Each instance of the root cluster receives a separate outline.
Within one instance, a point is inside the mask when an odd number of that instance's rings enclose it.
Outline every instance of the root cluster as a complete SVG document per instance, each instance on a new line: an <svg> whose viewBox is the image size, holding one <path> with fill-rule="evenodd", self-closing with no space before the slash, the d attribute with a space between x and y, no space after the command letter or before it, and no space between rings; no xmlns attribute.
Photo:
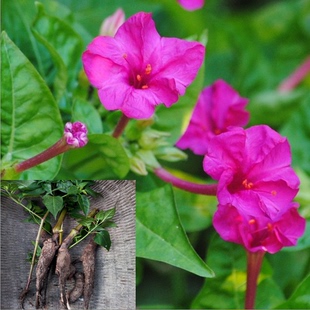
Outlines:
<svg viewBox="0 0 310 310"><path fill-rule="evenodd" d="M58 276L59 281L60 303L62 309L71 309L69 306L83 296L84 300L84 309L88 310L94 284L95 268L95 255L97 246L92 237L85 247L81 256L78 261L82 262L83 272L77 271L75 267L76 262L72 264L70 252L68 248L72 241L72 237L68 236L59 247L56 241L58 239L54 236L44 241L41 253L36 268L36 299L35 303L36 309L43 308L46 306L46 291L48 275L51 268L52 263L56 258L56 265L55 272ZM71 291L67 291L66 286L67 279L75 279L75 285Z"/></svg>

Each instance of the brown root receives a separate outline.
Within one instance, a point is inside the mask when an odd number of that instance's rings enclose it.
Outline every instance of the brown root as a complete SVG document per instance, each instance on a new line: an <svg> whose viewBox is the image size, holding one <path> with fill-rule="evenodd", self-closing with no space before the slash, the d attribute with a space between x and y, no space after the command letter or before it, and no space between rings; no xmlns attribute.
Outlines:
<svg viewBox="0 0 310 310"><path fill-rule="evenodd" d="M38 261L36 271L36 307L37 309L44 306L45 304L45 296L42 296L41 293L45 283L49 269L54 257L58 247L56 244L56 241L54 241L54 238L50 238L44 241L42 249L41 254Z"/></svg>
<svg viewBox="0 0 310 310"><path fill-rule="evenodd" d="M55 271L59 278L60 299L62 304L66 307L68 307L68 303L66 293L66 281L70 276L72 274L71 259L69 251L67 247L62 244L58 251L57 259L56 264L56 271Z"/></svg>
<svg viewBox="0 0 310 310"><path fill-rule="evenodd" d="M84 307L86 310L89 308L89 304L90 300L93 290L94 283L95 265L95 254L97 246L92 237L89 242L84 249L81 259L85 278L83 296L84 294Z"/></svg>
<svg viewBox="0 0 310 310"><path fill-rule="evenodd" d="M84 274L81 272L76 272L74 276L75 278L75 284L74 288L70 291L69 296L69 301L70 303L74 303L76 301L82 296L84 287Z"/></svg>

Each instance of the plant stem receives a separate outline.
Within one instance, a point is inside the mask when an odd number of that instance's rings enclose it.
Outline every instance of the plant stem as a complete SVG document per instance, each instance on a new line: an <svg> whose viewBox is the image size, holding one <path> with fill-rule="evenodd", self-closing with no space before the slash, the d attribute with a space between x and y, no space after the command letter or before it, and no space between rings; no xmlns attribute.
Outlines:
<svg viewBox="0 0 310 310"><path fill-rule="evenodd" d="M112 136L117 139L117 137L118 139L124 130L130 119L126 116L123 113L118 123L115 128L113 133Z"/></svg>
<svg viewBox="0 0 310 310"><path fill-rule="evenodd" d="M265 252L266 251L251 252L247 251L247 279L246 292L245 305L245 309L254 309L256 293L257 285L257 281L260 271Z"/></svg>
<svg viewBox="0 0 310 310"><path fill-rule="evenodd" d="M97 225L92 229L87 232L83 237L69 247L70 248L74 247L76 245L89 236L97 227L101 225L104 221L102 221L97 224L99 225Z"/></svg>
<svg viewBox="0 0 310 310"><path fill-rule="evenodd" d="M35 245L32 258L31 265L27 281L25 288L22 293L21 296L21 300L23 304L23 300L29 290L29 288L31 281L33 270L35 263L36 258L36 254L38 247L40 239L40 237L43 227L45 221L49 213L49 211L47 211L41 220L35 243Z"/></svg>
<svg viewBox="0 0 310 310"><path fill-rule="evenodd" d="M215 197L217 190L217 184L200 184L194 183L180 179L176 177L160 166L159 168L154 169L154 174L166 182L170 183L174 186L181 189L194 193L204 195L214 195Z"/></svg>
<svg viewBox="0 0 310 310"><path fill-rule="evenodd" d="M16 199L11 195L10 196L10 197L13 201L21 206L25 209L31 214L36 217L41 221L42 221L42 218L37 214L28 208L23 204L21 203L23 202L19 201Z"/></svg>
<svg viewBox="0 0 310 310"><path fill-rule="evenodd" d="M60 246L62 242L63 230L63 222L67 212L67 209L63 209L54 227L53 228L53 234L59 234L59 244Z"/></svg>
<svg viewBox="0 0 310 310"><path fill-rule="evenodd" d="M83 226L84 225L80 224L78 225L72 229L68 236L64 239L62 246L63 247L69 247L73 239L79 232ZM98 213L99 209L93 209L88 215L87 217L93 217Z"/></svg>
<svg viewBox="0 0 310 310"><path fill-rule="evenodd" d="M310 73L310 57L307 57L305 61L288 77L279 85L278 90L281 92L287 92L293 89L304 79L306 75Z"/></svg>
<svg viewBox="0 0 310 310"><path fill-rule="evenodd" d="M16 172L19 173L38 165L54 157L67 151L71 148L67 143L65 137L63 137L59 140L53 145L41 153L35 156L15 165L14 167Z"/></svg>

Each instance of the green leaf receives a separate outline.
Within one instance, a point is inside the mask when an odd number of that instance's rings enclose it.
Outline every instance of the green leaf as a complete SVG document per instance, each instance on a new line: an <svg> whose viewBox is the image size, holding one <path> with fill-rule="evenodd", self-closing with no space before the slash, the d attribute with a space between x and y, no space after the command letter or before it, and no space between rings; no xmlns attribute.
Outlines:
<svg viewBox="0 0 310 310"><path fill-rule="evenodd" d="M89 142L85 147L68 152L64 158L64 171L67 175L67 171L74 172L74 177L78 179L92 179L96 180L103 179L110 179L116 176L120 178L125 177L129 170L129 159L123 147L117 139L105 134L88 134ZM61 174L58 178L62 178Z"/></svg>
<svg viewBox="0 0 310 310"><path fill-rule="evenodd" d="M51 214L56 218L58 213L63 207L63 198L60 196L56 196L46 195L44 196L43 197L43 202L46 207Z"/></svg>
<svg viewBox="0 0 310 310"><path fill-rule="evenodd" d="M68 180L61 180L56 183L57 189L58 190L64 193L67 193L70 187L74 185L73 184L72 181Z"/></svg>
<svg viewBox="0 0 310 310"><path fill-rule="evenodd" d="M79 193L79 188L77 186L73 185L69 187L67 193L67 194L71 195L75 195L75 194Z"/></svg>
<svg viewBox="0 0 310 310"><path fill-rule="evenodd" d="M90 204L88 197L84 195L78 195L78 203L81 209L85 215L88 214L89 210Z"/></svg>
<svg viewBox="0 0 310 310"><path fill-rule="evenodd" d="M95 238L94 236L94 241L99 245L105 248L109 251L109 250L111 246L111 241L109 232L105 230L103 230L101 231L96 233Z"/></svg>
<svg viewBox="0 0 310 310"><path fill-rule="evenodd" d="M161 261L186 270L203 277L213 277L213 272L203 261L193 249L184 231L179 218L175 204L173 190L169 184L163 187L149 192L137 194L136 236L136 256Z"/></svg>
<svg viewBox="0 0 310 310"><path fill-rule="evenodd" d="M87 127L89 134L101 134L103 131L102 121L98 112L91 103L81 99L77 98L75 98L73 103L72 110L72 121L79 121L84 123Z"/></svg>
<svg viewBox="0 0 310 310"><path fill-rule="evenodd" d="M209 227L212 225L212 218L217 206L218 202L216 197L214 196L199 195L175 188L174 190L176 203L178 207L178 211L184 228L187 232L193 232L200 231ZM173 175L179 178L184 179L190 182L199 183L205 182L206 181L180 171L173 170Z"/></svg>
<svg viewBox="0 0 310 310"><path fill-rule="evenodd" d="M1 35L1 57L2 61L1 76L2 83L1 92L1 121L2 125L1 132L2 147L1 152L3 164L4 168L10 166L13 162L25 160L34 156L46 149L56 142L63 135L63 126L58 108L48 88L43 80L34 67L9 38L4 31ZM52 179L57 173L60 167L61 157L59 156L26 171L20 175L20 179Z"/></svg>
<svg viewBox="0 0 310 310"><path fill-rule="evenodd" d="M46 14L43 5L37 1L36 5L38 10L38 13L33 25L32 29L36 37L48 50L51 54L55 63L59 69L56 86L61 88L58 91L60 96L63 91L61 84L62 83L66 84L65 74L67 70L69 81L72 83L76 78L77 73L80 67L80 58L84 48L82 39L79 35L70 25L60 18ZM67 67L66 71L63 70ZM64 64L64 68L62 64Z"/></svg>
<svg viewBox="0 0 310 310"><path fill-rule="evenodd" d="M310 175L310 152L305 151L310 149L310 124L308 120L310 119L310 95L308 94L304 99L296 112L292 114L290 118L282 128L281 133L288 138L292 149L293 164L300 167L304 170Z"/></svg>
<svg viewBox="0 0 310 310"><path fill-rule="evenodd" d="M92 218L86 217L84 217L78 221L80 225L81 224L83 226L85 226L90 230L94 224L94 219Z"/></svg>
<svg viewBox="0 0 310 310"><path fill-rule="evenodd" d="M310 275L308 275L300 284L294 292L287 301L283 303L276 307L276 309L310 309Z"/></svg>
<svg viewBox="0 0 310 310"><path fill-rule="evenodd" d="M191 308L198 309L243 309L246 286L246 251L239 245L223 241L217 233L212 240L208 249L208 256L207 261L208 265L212 266L216 275L213 279L206 279L203 287L192 303ZM258 280L258 285L256 301L256 308L269 309L276 305L284 299L283 293L271 278L272 270L266 259L264 259L261 271ZM272 291L272 294L267 294L266 291Z"/></svg>
<svg viewBox="0 0 310 310"><path fill-rule="evenodd" d="M105 221L109 220L113 218L115 214L115 210L117 209L113 208L112 209L106 210L107 211L102 210L97 213L95 217L98 221Z"/></svg>
<svg viewBox="0 0 310 310"><path fill-rule="evenodd" d="M305 94L303 91L295 91L288 93L281 93L278 91L263 91L252 97L248 106L248 109L251 114L251 124L269 124L270 127L276 128L280 126L287 121L287 120L300 104L301 100Z"/></svg>
<svg viewBox="0 0 310 310"><path fill-rule="evenodd" d="M50 70L51 64L47 64L50 62L50 59L46 59L44 63L45 67L45 75L48 75L48 71L52 71L50 74L52 75L51 80L53 80L53 89L56 100L59 101L64 94L66 89L66 85L68 80L68 76L67 69L61 57L55 48L50 40L50 37L47 37L34 28L37 22L39 22L40 15L43 14L43 6L37 2L38 14L36 20L34 23L34 27L31 29L34 36L49 52L53 61L53 65L56 69L57 72L55 74L54 70ZM47 81L45 82L50 82L52 85L47 76ZM37 29L41 30L41 26Z"/></svg>

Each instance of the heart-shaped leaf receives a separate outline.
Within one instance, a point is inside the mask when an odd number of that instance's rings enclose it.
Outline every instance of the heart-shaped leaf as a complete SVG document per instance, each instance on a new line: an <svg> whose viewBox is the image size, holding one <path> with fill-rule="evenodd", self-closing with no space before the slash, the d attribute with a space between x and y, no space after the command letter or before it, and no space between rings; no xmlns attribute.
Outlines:
<svg viewBox="0 0 310 310"><path fill-rule="evenodd" d="M137 204L136 227L137 236L136 239L136 256L161 261L186 270L203 277L211 277L214 275L212 270L208 267L193 249L185 233L179 218L175 204L173 190L169 184L163 187L149 192L137 194Z"/></svg>

